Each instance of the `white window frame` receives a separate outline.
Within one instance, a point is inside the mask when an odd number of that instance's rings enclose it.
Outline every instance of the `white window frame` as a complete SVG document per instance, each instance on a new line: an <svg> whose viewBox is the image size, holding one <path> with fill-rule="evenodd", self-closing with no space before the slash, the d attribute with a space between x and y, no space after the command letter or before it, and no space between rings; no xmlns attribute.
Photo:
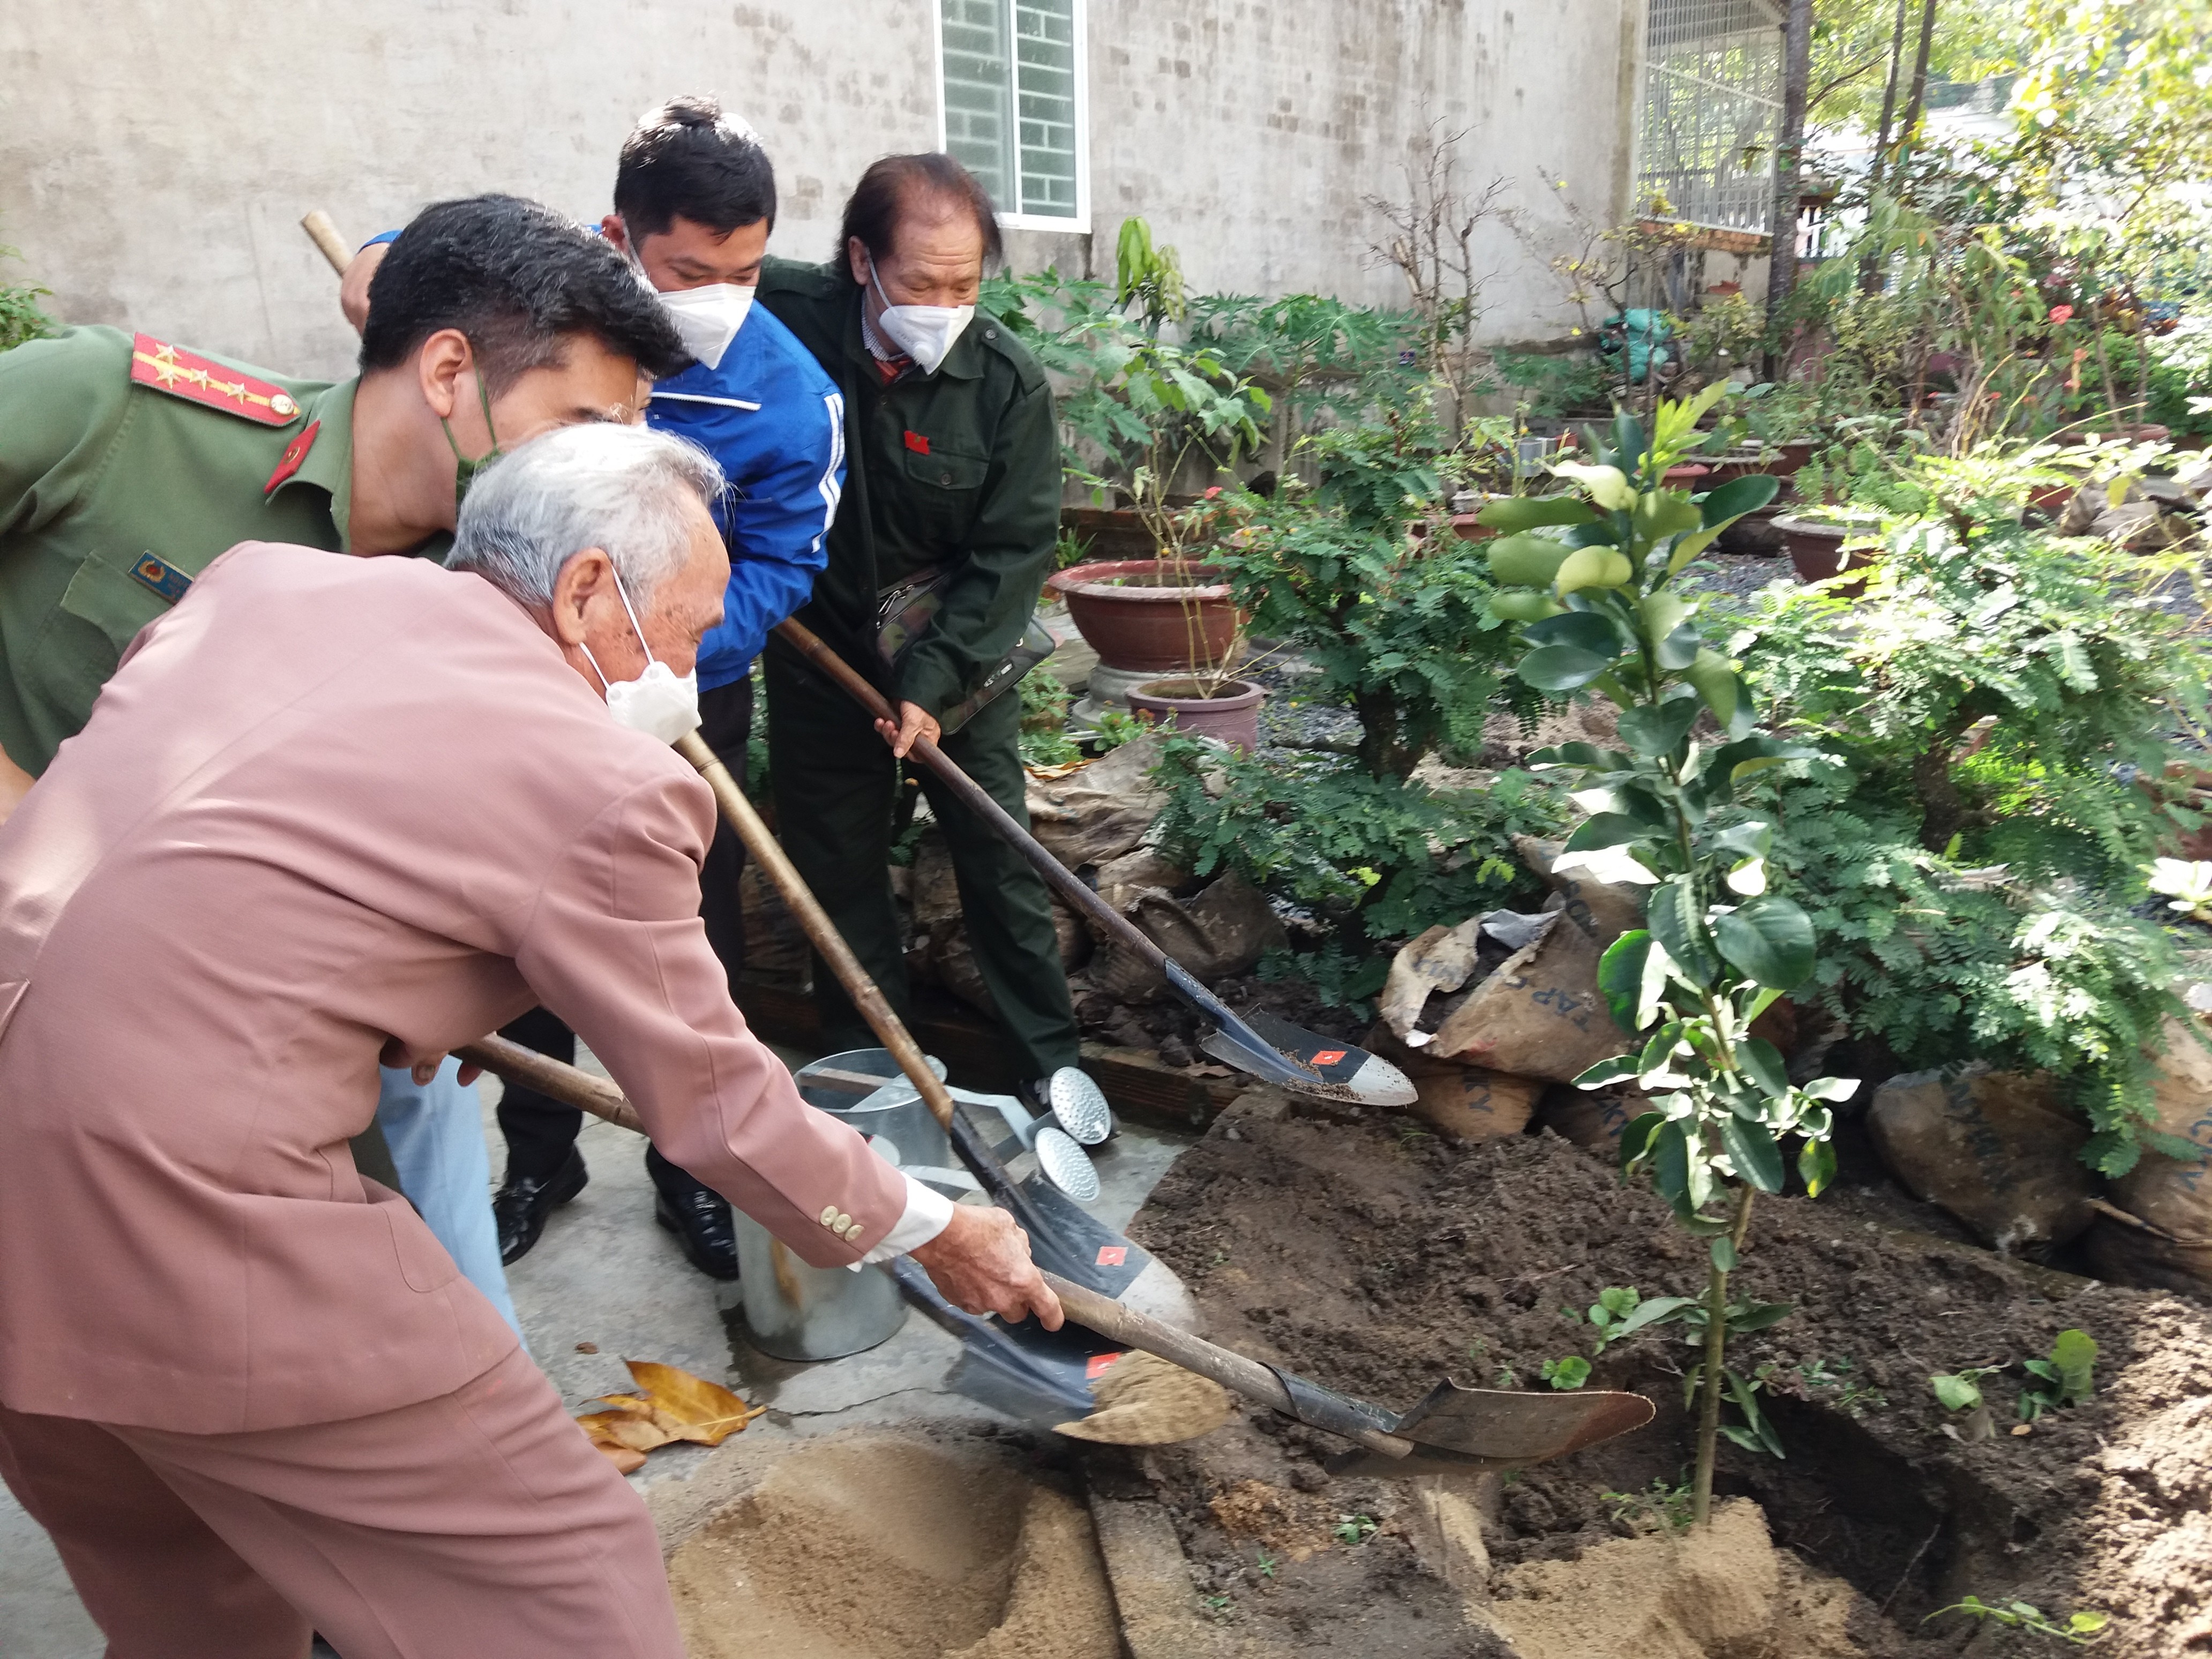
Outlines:
<svg viewBox="0 0 2212 1659"><path fill-rule="evenodd" d="M1073 45L1076 212L1066 218L1000 210L994 216L1001 228L1070 234L1090 234L1091 231L1091 171L1089 155L1089 128L1088 0L1072 0ZM942 152L948 145L946 116L942 9L938 0L928 0L933 34L933 70L937 109L936 146ZM1018 137L1016 153L1016 188L1018 191ZM1018 124L1018 103L1014 118Z"/></svg>

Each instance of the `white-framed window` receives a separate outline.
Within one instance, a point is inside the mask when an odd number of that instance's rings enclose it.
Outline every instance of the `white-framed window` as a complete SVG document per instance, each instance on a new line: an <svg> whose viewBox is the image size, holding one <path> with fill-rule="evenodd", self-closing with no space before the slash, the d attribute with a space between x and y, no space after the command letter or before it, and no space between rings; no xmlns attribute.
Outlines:
<svg viewBox="0 0 2212 1659"><path fill-rule="evenodd" d="M1002 224L1012 228L1069 231L1088 229L1087 99L1084 0L938 0L941 147L968 167L990 191Z"/></svg>
<svg viewBox="0 0 2212 1659"><path fill-rule="evenodd" d="M1663 216L1705 227L1763 233L1770 229L1775 191L1775 152L1781 109L1783 8L1777 0L1649 0L1638 156L1638 216L1664 200Z"/></svg>

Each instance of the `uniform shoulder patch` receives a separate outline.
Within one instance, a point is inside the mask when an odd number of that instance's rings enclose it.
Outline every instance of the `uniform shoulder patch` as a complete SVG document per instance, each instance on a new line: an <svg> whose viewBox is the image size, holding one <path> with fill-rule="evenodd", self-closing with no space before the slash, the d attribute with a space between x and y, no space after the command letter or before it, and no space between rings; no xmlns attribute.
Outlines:
<svg viewBox="0 0 2212 1659"><path fill-rule="evenodd" d="M270 427L283 427L298 418L301 411L297 402L282 388L139 332L134 336L131 378L132 382L210 408L221 410Z"/></svg>
<svg viewBox="0 0 2212 1659"><path fill-rule="evenodd" d="M311 423L291 440L280 457L277 465L263 487L265 496L295 475L307 459L319 434L320 423L319 420Z"/></svg>
<svg viewBox="0 0 2212 1659"><path fill-rule="evenodd" d="M1048 383L1041 365L1012 328L990 313L979 309L971 325L979 332L985 349L994 351L1012 367L1018 384L1025 392L1033 392Z"/></svg>

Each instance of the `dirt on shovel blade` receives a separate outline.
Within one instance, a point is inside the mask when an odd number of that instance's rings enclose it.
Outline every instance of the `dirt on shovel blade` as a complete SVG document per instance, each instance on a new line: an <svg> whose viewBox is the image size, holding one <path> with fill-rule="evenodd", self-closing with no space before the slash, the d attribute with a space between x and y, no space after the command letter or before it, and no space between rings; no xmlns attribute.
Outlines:
<svg viewBox="0 0 2212 1659"><path fill-rule="evenodd" d="M1219 1427L1231 1416L1228 1394L1218 1385L1158 1357L1132 1351L1111 1364L1091 1387L1098 1407L1083 1419L1056 1425L1057 1431L1075 1438L1121 1445L1159 1445L1190 1440Z"/></svg>

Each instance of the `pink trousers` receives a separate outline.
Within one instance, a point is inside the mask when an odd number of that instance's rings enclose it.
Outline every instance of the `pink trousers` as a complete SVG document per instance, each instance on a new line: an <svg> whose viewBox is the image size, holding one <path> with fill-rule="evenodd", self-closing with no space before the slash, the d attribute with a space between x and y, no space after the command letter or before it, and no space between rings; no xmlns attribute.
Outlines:
<svg viewBox="0 0 2212 1659"><path fill-rule="evenodd" d="M639 1498L566 1416L557 1394L520 1349L455 1394L364 1419L234 1434L191 1435L0 1410L0 1477L52 1536L85 1607L109 1640L108 1659L304 1659L312 1627L349 1659L684 1659L655 1534Z"/></svg>

